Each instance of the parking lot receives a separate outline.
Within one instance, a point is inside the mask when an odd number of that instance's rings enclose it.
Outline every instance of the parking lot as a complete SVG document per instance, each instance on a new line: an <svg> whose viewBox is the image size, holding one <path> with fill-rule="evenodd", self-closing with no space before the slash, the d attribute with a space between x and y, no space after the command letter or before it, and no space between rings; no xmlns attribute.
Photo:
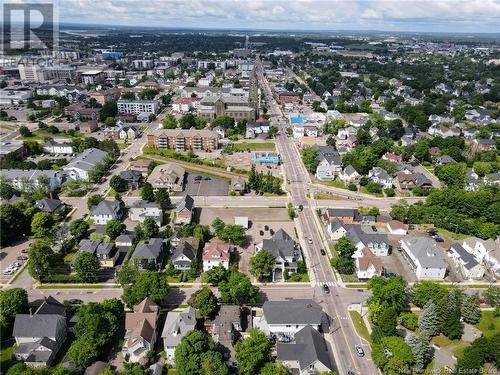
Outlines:
<svg viewBox="0 0 500 375"><path fill-rule="evenodd" d="M180 195L184 195L188 194L192 196L227 196L229 189L229 181L225 179L194 172L189 172L187 173L185 189ZM201 176L201 178L197 176Z"/></svg>
<svg viewBox="0 0 500 375"><path fill-rule="evenodd" d="M226 165L235 168L241 169L250 170L253 163L252 161L253 153L245 151L243 152L235 152L231 154L226 154L225 159ZM256 163L256 171L259 172L261 171L265 173L269 171L272 175L277 177L281 177L282 173L281 166L271 163Z"/></svg>
<svg viewBox="0 0 500 375"><path fill-rule="evenodd" d="M4 272L7 267L8 266L16 262L20 263L22 266L23 261L18 260L17 257L23 255L28 255L21 252L23 250L27 250L29 246L31 241L24 240L17 242L6 248L2 248L0 254L0 261L2 266L0 276L0 284L6 284L15 274L5 275Z"/></svg>

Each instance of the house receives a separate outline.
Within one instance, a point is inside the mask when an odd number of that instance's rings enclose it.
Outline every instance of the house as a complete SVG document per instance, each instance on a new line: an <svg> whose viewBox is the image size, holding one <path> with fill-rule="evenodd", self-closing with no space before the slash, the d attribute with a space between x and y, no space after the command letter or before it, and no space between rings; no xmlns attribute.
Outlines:
<svg viewBox="0 0 500 375"><path fill-rule="evenodd" d="M80 253L87 252L96 256L99 260L101 267L110 268L114 266L119 255L117 249L113 243L107 243L99 240L83 239L79 242L78 251Z"/></svg>
<svg viewBox="0 0 500 375"><path fill-rule="evenodd" d="M161 226L163 221L163 211L159 203L153 202L148 202L140 200L132 204L129 208L129 216L130 220L139 222L143 223L146 218L152 218L158 226Z"/></svg>
<svg viewBox="0 0 500 375"><path fill-rule="evenodd" d="M189 271L191 268L191 266L196 259L197 250L187 241L184 241L180 243L173 249L171 259L176 270L185 271Z"/></svg>
<svg viewBox="0 0 500 375"><path fill-rule="evenodd" d="M131 257L131 258L135 263L142 270L153 269L157 269L161 268L163 259L163 254L164 244L162 238L152 238L147 241L137 244L137 245Z"/></svg>
<svg viewBox="0 0 500 375"><path fill-rule="evenodd" d="M475 238L468 238L463 241L462 245L464 249L474 256L474 258L477 262L481 264L487 269L492 271L495 275L500 276L500 247L495 241L491 240L483 240Z"/></svg>
<svg viewBox="0 0 500 375"><path fill-rule="evenodd" d="M393 162L398 164L403 162L403 159L401 155L389 152L386 152L382 157L383 160L385 160Z"/></svg>
<svg viewBox="0 0 500 375"><path fill-rule="evenodd" d="M431 238L424 237L405 237L399 241L402 254L412 270L416 275L418 279L442 280L445 276L447 267L443 257L442 251Z"/></svg>
<svg viewBox="0 0 500 375"><path fill-rule="evenodd" d="M279 229L270 239L265 239L261 242L255 245L255 249L257 252L264 249L271 252L275 258L275 266L272 275L272 281L280 281L284 274L285 270L290 273L297 272L298 266L297 262L302 260L301 250L299 246L283 229Z"/></svg>
<svg viewBox="0 0 500 375"><path fill-rule="evenodd" d="M127 188L130 190L135 189L139 189L143 179L143 175L141 171L137 170L130 169L130 170L121 171L119 176L127 182Z"/></svg>
<svg viewBox="0 0 500 375"><path fill-rule="evenodd" d="M345 235L357 249L353 256L354 258L362 256L361 255L362 250L366 247L370 249L376 256L387 256L389 252L390 248L390 244L388 238L386 234L372 233L367 233L363 231L360 225L354 224L346 224L346 233Z"/></svg>
<svg viewBox="0 0 500 375"><path fill-rule="evenodd" d="M35 206L41 211L47 212L53 214L63 214L66 212L67 206L61 201L58 199L44 198L35 202Z"/></svg>
<svg viewBox="0 0 500 375"><path fill-rule="evenodd" d="M285 367L295 374L306 375L321 373L330 373L333 369L326 344L321 334L315 329L308 325L295 334L295 342L291 343L283 343L279 342L276 346L277 354L277 360L281 361Z"/></svg>
<svg viewBox="0 0 500 375"><path fill-rule="evenodd" d="M248 138L254 138L260 135L269 133L270 127L270 122L267 120L260 118L253 122L248 122L246 125L246 130L245 137Z"/></svg>
<svg viewBox="0 0 500 375"><path fill-rule="evenodd" d="M45 366L50 365L66 340L67 334L67 327L65 309L57 304L53 304L52 301L47 300L36 310L34 314L16 314L12 334L16 342L16 348L14 354L15 358L19 361L23 361L27 366Z"/></svg>
<svg viewBox="0 0 500 375"><path fill-rule="evenodd" d="M43 178L48 181L48 190L51 191L57 190L61 185L63 180L63 176L61 172L49 170L41 170L35 169L31 170L11 169L1 169L1 176L16 189L21 191L30 193L41 187L40 182Z"/></svg>
<svg viewBox="0 0 500 375"><path fill-rule="evenodd" d="M62 168L66 173L68 177L74 180L89 180L89 173L95 170L97 164L103 163L107 153L101 150L94 148L90 148L85 150L77 156L70 161L67 165Z"/></svg>
<svg viewBox="0 0 500 375"><path fill-rule="evenodd" d="M174 163L166 163L155 167L149 176L147 180L152 186L154 190L155 189L165 188L170 192L174 191L179 192L183 191L184 187L185 173L185 169L181 165Z"/></svg>
<svg viewBox="0 0 500 375"><path fill-rule="evenodd" d="M126 251L127 249L133 245L133 241L134 237L132 234L120 234L115 240L115 244L119 249L121 248L125 248Z"/></svg>
<svg viewBox="0 0 500 375"><path fill-rule="evenodd" d="M462 245L458 243L454 243L447 252L448 256L452 259L455 265L465 279L480 279L484 276L485 270L483 266L477 261L471 253L464 249Z"/></svg>
<svg viewBox="0 0 500 375"><path fill-rule="evenodd" d="M412 173L396 172L396 179L400 189L403 190L411 190L416 187L420 187L424 189L428 189L432 188L432 181L425 176L421 173Z"/></svg>
<svg viewBox="0 0 500 375"><path fill-rule="evenodd" d="M456 163L456 162L452 157L447 155L443 155L435 159L434 163L437 165L443 165L451 163Z"/></svg>
<svg viewBox="0 0 500 375"><path fill-rule="evenodd" d="M129 169L134 170L136 170L140 172L145 176L149 173L149 169L151 165L151 160L139 159L138 160L134 160L129 163Z"/></svg>
<svg viewBox="0 0 500 375"><path fill-rule="evenodd" d="M368 174L368 178L372 181L381 185L383 189L392 188L393 184L392 180L393 180L386 170L380 167L373 167L369 172Z"/></svg>
<svg viewBox="0 0 500 375"><path fill-rule="evenodd" d="M94 222L95 224L102 225L106 225L110 220L117 219L121 219L123 212L120 201L116 200L111 201L109 200L102 200L98 205L93 208L91 212L90 217Z"/></svg>
<svg viewBox="0 0 500 375"><path fill-rule="evenodd" d="M58 142L51 140L47 140L49 141L46 141L43 147L43 151L46 153L53 154L64 155L73 154L74 150L72 144L68 142L62 142L58 143Z"/></svg>
<svg viewBox="0 0 500 375"><path fill-rule="evenodd" d="M203 271L207 271L214 267L222 265L224 268L228 269L229 267L230 256L231 246L229 243L212 241L206 243L203 250L202 260L203 262Z"/></svg>
<svg viewBox="0 0 500 375"><path fill-rule="evenodd" d="M75 103L65 107L64 109L65 115L73 117L75 120L84 121L88 120L96 123L99 118L101 109L97 108L91 108L79 103Z"/></svg>
<svg viewBox="0 0 500 375"><path fill-rule="evenodd" d="M486 174L483 179L483 183L487 186L500 186L500 172L496 172L494 173Z"/></svg>
<svg viewBox="0 0 500 375"><path fill-rule="evenodd" d="M330 146L320 146L316 145L314 146L317 151L317 158L319 162L316 171L315 176L318 180L325 181L332 180L336 177L341 173L342 166L339 153L334 147Z"/></svg>
<svg viewBox="0 0 500 375"><path fill-rule="evenodd" d="M166 355L167 363L174 364L175 360L175 349L185 335L196 328L196 311L193 307L189 306L180 311L173 310L168 312L162 332L161 336L163 340L164 348Z"/></svg>
<svg viewBox="0 0 500 375"><path fill-rule="evenodd" d="M194 199L190 195L186 195L176 206L175 213L174 224L181 225L190 225L194 209Z"/></svg>
<svg viewBox="0 0 500 375"><path fill-rule="evenodd" d="M359 221L360 219L359 211L357 209L343 208L328 208L322 216L322 219L326 222L331 222L336 219L340 220L344 224L352 224Z"/></svg>
<svg viewBox="0 0 500 375"><path fill-rule="evenodd" d="M157 335L156 331L159 313L159 307L148 297L134 307L133 312L127 312L125 316L125 330L124 343L122 349L122 353L126 361L136 363L145 364L148 362L147 355L148 352L154 350Z"/></svg>
<svg viewBox="0 0 500 375"><path fill-rule="evenodd" d="M83 122L79 124L79 131L85 134L89 134L94 132L98 129L98 125L97 121L93 120L88 121L84 122Z"/></svg>
<svg viewBox="0 0 500 375"><path fill-rule="evenodd" d="M468 169L466 175L466 179L464 188L465 190L470 192L474 192L479 190L479 174L475 173L473 169Z"/></svg>
<svg viewBox="0 0 500 375"><path fill-rule="evenodd" d="M256 316L253 322L253 326L259 328L267 334L274 335L279 337L286 336L293 338L295 334L305 327L310 325L314 330L319 330L324 318L324 314L320 305L311 299L292 299L280 301L266 301L262 307L262 316Z"/></svg>
<svg viewBox="0 0 500 375"><path fill-rule="evenodd" d="M298 93L293 92L283 91L284 92L280 92L277 96L277 100L279 104L290 103L298 104L300 101L300 97Z"/></svg>
<svg viewBox="0 0 500 375"><path fill-rule="evenodd" d="M131 140L137 138L137 136L139 133L139 131L133 127L124 127L120 129L119 134L119 138L123 140L127 139ZM138 115L138 119L139 121L139 117Z"/></svg>
<svg viewBox="0 0 500 375"><path fill-rule="evenodd" d="M333 220L328 222L326 226L326 230L331 240L338 240L342 237L344 237L347 231L343 223L339 219L335 218Z"/></svg>
<svg viewBox="0 0 500 375"><path fill-rule="evenodd" d="M354 136L357 132L357 131L354 127L350 126L350 127L338 129L337 137L341 140L345 140L349 138L350 136Z"/></svg>
<svg viewBox="0 0 500 375"><path fill-rule="evenodd" d="M189 112L190 110L198 108L201 100L201 98L193 97L179 97L174 101L172 105L172 109L174 112L181 113Z"/></svg>
<svg viewBox="0 0 500 375"><path fill-rule="evenodd" d="M473 145L472 145L474 149L481 151L496 150L496 140L494 139L474 139L473 141Z"/></svg>
<svg viewBox="0 0 500 375"><path fill-rule="evenodd" d="M352 165L349 165L343 169L340 173L339 176L340 180L344 181L346 183L353 183L357 181L360 177L360 174L354 169Z"/></svg>
<svg viewBox="0 0 500 375"><path fill-rule="evenodd" d="M381 276L383 268L381 259L375 255L371 250L366 247L361 250L361 256L355 259L356 272L358 279L362 280L365 279L370 279L375 276Z"/></svg>
<svg viewBox="0 0 500 375"><path fill-rule="evenodd" d="M408 226L401 222L397 220L391 220L386 223L386 225L388 230L390 234L397 235L406 235L408 232Z"/></svg>
<svg viewBox="0 0 500 375"><path fill-rule="evenodd" d="M240 193L241 194L245 192L246 188L246 181L244 177L238 176L233 176L231 179L231 190L236 193Z"/></svg>

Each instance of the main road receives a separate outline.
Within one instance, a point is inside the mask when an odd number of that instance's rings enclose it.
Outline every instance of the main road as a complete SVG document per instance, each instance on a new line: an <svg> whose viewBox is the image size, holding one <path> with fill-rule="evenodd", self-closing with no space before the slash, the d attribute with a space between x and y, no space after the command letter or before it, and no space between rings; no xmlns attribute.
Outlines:
<svg viewBox="0 0 500 375"><path fill-rule="evenodd" d="M276 144L282 158L284 174L287 181L286 187L293 205L303 205L304 209L296 219L297 228L308 267L315 299L320 301L331 320L331 332L326 332L325 335L332 335L335 360L339 373L346 374L350 371L360 374L376 374L377 370L372 361L369 347L365 346L366 357L358 357L355 353L355 344L362 345L361 339L359 339L351 319L343 319L347 314L347 306L356 292L346 293L345 289L339 287L327 256L322 256L320 250L325 244L315 210L314 202L311 198L310 189L310 178L301 160L298 148L286 135L284 117L280 107L274 98L268 83L264 75L261 62L257 58L257 71L261 87L265 90L272 122L278 126L279 133L276 139ZM322 284L329 284L331 292L327 294L323 291ZM358 298L357 302L363 302L367 295L353 297ZM337 201L331 201L333 205ZM350 297L348 302L346 296Z"/></svg>

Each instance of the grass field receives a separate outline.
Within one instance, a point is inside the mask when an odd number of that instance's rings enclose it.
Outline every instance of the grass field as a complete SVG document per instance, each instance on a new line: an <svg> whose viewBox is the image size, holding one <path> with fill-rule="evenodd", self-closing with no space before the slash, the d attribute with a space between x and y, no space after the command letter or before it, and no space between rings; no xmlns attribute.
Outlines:
<svg viewBox="0 0 500 375"><path fill-rule="evenodd" d="M437 228L437 231L440 236L450 238L456 240L462 240L468 237L469 236L459 233L455 233L441 228Z"/></svg>
<svg viewBox="0 0 500 375"><path fill-rule="evenodd" d="M2 346L0 350L0 369L2 369L2 371L5 371L16 362L13 358L13 354L15 350L15 344L14 340L10 345Z"/></svg>
<svg viewBox="0 0 500 375"><path fill-rule="evenodd" d="M480 321L476 324L476 328L482 331L485 337L490 337L500 332L500 317L494 317L494 311L482 311L482 315Z"/></svg>
<svg viewBox="0 0 500 375"><path fill-rule="evenodd" d="M256 142L243 142L239 143L233 143L232 146L233 151L239 151L254 150L258 151L259 150L275 150L275 144L271 142L264 142L260 143Z"/></svg>
<svg viewBox="0 0 500 375"><path fill-rule="evenodd" d="M371 338L365 323L362 318L360 314L356 311L349 311L349 314L357 332L360 337L361 337L367 341L371 344Z"/></svg>

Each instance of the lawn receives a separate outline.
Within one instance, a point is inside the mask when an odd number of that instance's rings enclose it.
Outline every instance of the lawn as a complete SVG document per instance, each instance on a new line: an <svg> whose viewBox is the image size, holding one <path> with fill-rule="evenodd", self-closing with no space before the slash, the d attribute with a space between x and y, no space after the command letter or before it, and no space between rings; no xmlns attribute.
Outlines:
<svg viewBox="0 0 500 375"><path fill-rule="evenodd" d="M313 198L319 200L338 200L343 199L337 195L333 194L326 193L320 192L315 192Z"/></svg>
<svg viewBox="0 0 500 375"><path fill-rule="evenodd" d="M296 275L296 277L292 277L284 281L287 282L310 282L309 277L307 273L301 274L295 273L291 275ZM300 275L300 278L297 276Z"/></svg>
<svg viewBox="0 0 500 375"><path fill-rule="evenodd" d="M255 142L249 143L251 142L242 142L240 143L233 143L232 146L232 150L234 151L261 150L270 150L275 151L275 144L272 142L265 142L259 143Z"/></svg>
<svg viewBox="0 0 500 375"><path fill-rule="evenodd" d="M476 328L477 328L482 332L485 337L490 337L494 335L500 331L500 317L494 317L494 311L482 311L482 315L480 321L476 324Z"/></svg>
<svg viewBox="0 0 500 375"><path fill-rule="evenodd" d="M469 236L460 233L456 233L449 231L445 229L440 228L436 228L437 231L440 236L453 239L454 240L462 240L468 237Z"/></svg>
<svg viewBox="0 0 500 375"><path fill-rule="evenodd" d="M346 284L345 287L348 288L357 289L355 288L364 289L368 288L368 284L366 283L358 283L354 284L354 283L352 284Z"/></svg>
<svg viewBox="0 0 500 375"><path fill-rule="evenodd" d="M445 336L441 334L438 336L436 336L432 338L432 343L435 344L440 347L446 347L452 344L454 342Z"/></svg>
<svg viewBox="0 0 500 375"><path fill-rule="evenodd" d="M347 189L347 185L342 181L338 180L333 180L329 181L320 181L320 183L324 184L324 185L338 188Z"/></svg>
<svg viewBox="0 0 500 375"><path fill-rule="evenodd" d="M76 251L72 252L70 252L65 255L64 258L64 262L67 263L71 262L71 261L75 255L76 253Z"/></svg>
<svg viewBox="0 0 500 375"><path fill-rule="evenodd" d="M361 337L371 344L371 338L365 323L359 312L355 311L349 311L350 316L352 321L359 336Z"/></svg>
<svg viewBox="0 0 500 375"><path fill-rule="evenodd" d="M9 344L11 345L2 346L0 350L0 369L2 369L2 371L5 371L16 362L13 358L13 354L15 350L15 341L11 340L13 341Z"/></svg>
<svg viewBox="0 0 500 375"><path fill-rule="evenodd" d="M366 186L361 186L360 189L360 193L362 193L370 195L377 197L384 197L384 195L381 191L381 193L372 193L367 190Z"/></svg>

